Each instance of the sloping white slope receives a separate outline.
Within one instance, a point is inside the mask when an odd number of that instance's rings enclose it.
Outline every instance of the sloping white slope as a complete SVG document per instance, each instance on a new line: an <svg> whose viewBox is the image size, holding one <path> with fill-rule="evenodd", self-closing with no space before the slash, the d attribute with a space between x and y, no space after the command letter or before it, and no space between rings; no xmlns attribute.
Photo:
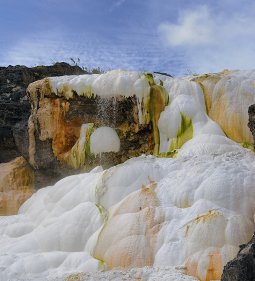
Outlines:
<svg viewBox="0 0 255 281"><path fill-rule="evenodd" d="M106 266L110 268L119 267L153 266L186 265L189 272L196 272L203 281L208 273L210 257L215 256L220 272L222 266L237 253L239 245L248 241L254 230L253 216L255 211L255 191L253 186L255 179L255 165L254 156L249 152L244 150L239 152L232 152L215 155L202 155L191 157L179 157L175 159L147 157L144 156L130 160L123 164L102 172L95 172L68 177L58 182L55 186L42 189L36 193L21 207L19 215L0 218L1 227L0 250L0 280L7 280L14 278L30 278L84 271L95 271Z"/></svg>

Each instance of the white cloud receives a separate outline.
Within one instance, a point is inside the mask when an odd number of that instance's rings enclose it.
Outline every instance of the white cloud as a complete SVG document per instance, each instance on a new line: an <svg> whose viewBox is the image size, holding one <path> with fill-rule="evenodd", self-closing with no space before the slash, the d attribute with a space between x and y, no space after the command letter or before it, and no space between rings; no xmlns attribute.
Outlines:
<svg viewBox="0 0 255 281"><path fill-rule="evenodd" d="M241 6L238 13L231 13L227 11L212 11L208 6L204 5L195 9L182 12L179 15L177 23L161 23L158 28L158 31L165 44L172 49L180 49L184 50L187 56L191 58L192 64L190 67L193 71L198 72L217 71L226 68L254 68L253 58L255 55L255 18L249 11L253 10L253 5L244 9Z"/></svg>
<svg viewBox="0 0 255 281"><path fill-rule="evenodd" d="M165 38L167 44L171 46L190 45L194 45L207 44L212 43L213 23L210 17L209 12L206 6L202 6L197 9L192 11L186 11L180 15L179 20L177 24L164 23L159 26L159 31Z"/></svg>

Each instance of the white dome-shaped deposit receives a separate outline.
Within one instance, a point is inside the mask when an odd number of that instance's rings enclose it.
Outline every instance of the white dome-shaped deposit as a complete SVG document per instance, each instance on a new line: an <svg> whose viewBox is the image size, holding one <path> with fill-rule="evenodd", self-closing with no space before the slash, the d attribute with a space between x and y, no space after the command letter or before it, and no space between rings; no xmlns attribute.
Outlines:
<svg viewBox="0 0 255 281"><path fill-rule="evenodd" d="M103 152L118 152L120 149L120 140L116 132L113 128L109 127L101 127L97 129L96 129L91 136L91 145L90 149L93 154L99 154Z"/></svg>

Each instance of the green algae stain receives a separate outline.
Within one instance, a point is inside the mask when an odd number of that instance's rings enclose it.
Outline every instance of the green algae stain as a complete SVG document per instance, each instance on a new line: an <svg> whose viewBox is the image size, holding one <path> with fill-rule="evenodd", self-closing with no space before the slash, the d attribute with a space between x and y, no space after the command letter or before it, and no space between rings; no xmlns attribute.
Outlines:
<svg viewBox="0 0 255 281"><path fill-rule="evenodd" d="M90 98L94 97L93 90L92 91L92 86L88 85L90 86L83 87L85 88L82 90L81 96L84 96Z"/></svg>
<svg viewBox="0 0 255 281"><path fill-rule="evenodd" d="M92 122L90 126L86 131L86 138L84 150L84 154L86 158L91 158L92 155L90 147L91 146L91 142L90 138L95 129L94 123L93 125ZM85 164L85 160L84 158L84 163L82 164Z"/></svg>
<svg viewBox="0 0 255 281"><path fill-rule="evenodd" d="M99 211L101 219L102 219L103 223L107 222L109 214L108 213L107 209L105 209L102 205L98 204L95 204Z"/></svg>
<svg viewBox="0 0 255 281"><path fill-rule="evenodd" d="M208 98L209 98L207 94L206 96L206 89L204 85L203 86L202 82L198 82L199 85L202 91L204 97L204 101L207 115L209 113L210 107Z"/></svg>
<svg viewBox="0 0 255 281"><path fill-rule="evenodd" d="M63 159L67 164L73 168L78 169L82 168L86 165L86 160L91 158L90 142L90 138L92 134L95 129L95 127L93 123L88 123L86 127L85 128L81 128L80 136L76 143L75 144L71 149L70 151L65 154Z"/></svg>
<svg viewBox="0 0 255 281"><path fill-rule="evenodd" d="M246 148L254 152L254 144L252 143L244 142L242 143L238 143L244 148Z"/></svg>
<svg viewBox="0 0 255 281"><path fill-rule="evenodd" d="M107 270L107 266L105 262L106 261L100 260L98 260L98 269L99 271L103 271Z"/></svg>
<svg viewBox="0 0 255 281"><path fill-rule="evenodd" d="M174 150L166 152L159 153L157 157L162 158L175 158L177 156L178 150L174 149Z"/></svg>
<svg viewBox="0 0 255 281"><path fill-rule="evenodd" d="M93 92L92 86L90 85L86 85L82 88L77 91L71 88L70 85L66 84L63 84L61 88L57 89L57 94L66 98L67 100L72 99L73 99L75 95L81 96L89 98L94 98L95 96Z"/></svg>
<svg viewBox="0 0 255 281"><path fill-rule="evenodd" d="M150 73L144 73L145 77L148 81L150 86L150 91L147 96L144 100L143 103L144 107L143 118L146 124L152 123L153 128L154 150L154 155L159 155L160 137L158 127L158 122L161 113L169 103L169 97L167 92L163 86L163 81L160 80L160 85L157 85L154 80L153 75Z"/></svg>
<svg viewBox="0 0 255 281"><path fill-rule="evenodd" d="M187 118L184 113L181 112L181 124L178 130L176 138L173 139L170 146L169 150L172 151L178 149L180 149L184 143L191 139L193 136L193 129L192 118Z"/></svg>
<svg viewBox="0 0 255 281"><path fill-rule="evenodd" d="M145 78L147 79L150 85L151 87L151 85L155 85L155 83L154 78L152 73L147 72L145 73L144 74Z"/></svg>

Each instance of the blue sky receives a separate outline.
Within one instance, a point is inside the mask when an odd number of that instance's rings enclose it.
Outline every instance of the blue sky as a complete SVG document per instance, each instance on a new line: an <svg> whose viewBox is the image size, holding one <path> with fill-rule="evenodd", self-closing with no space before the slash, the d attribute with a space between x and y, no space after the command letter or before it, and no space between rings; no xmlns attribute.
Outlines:
<svg viewBox="0 0 255 281"><path fill-rule="evenodd" d="M0 65L21 64L32 66L40 64L50 64L57 61L65 61L70 62L70 58L80 59L81 65L89 67L100 67L107 70L117 68L144 71L162 71L177 75L217 71L228 68L233 69L247 69L254 68L253 62L255 54L255 1L250 0L129 0L0 0Z"/></svg>

